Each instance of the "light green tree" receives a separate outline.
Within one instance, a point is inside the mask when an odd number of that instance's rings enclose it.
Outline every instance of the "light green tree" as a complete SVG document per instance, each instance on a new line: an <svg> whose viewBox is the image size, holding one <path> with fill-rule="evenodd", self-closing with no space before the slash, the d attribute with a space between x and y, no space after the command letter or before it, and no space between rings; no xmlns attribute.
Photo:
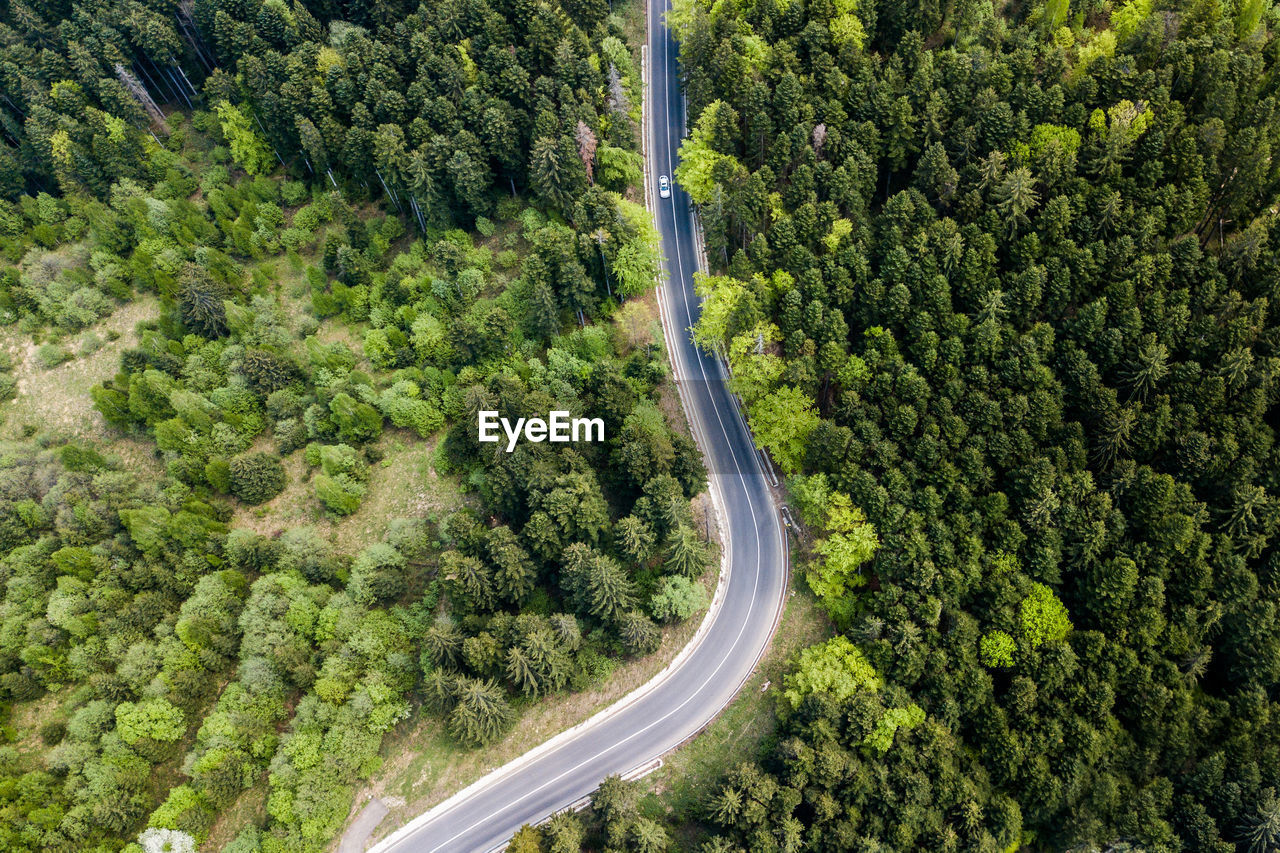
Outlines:
<svg viewBox="0 0 1280 853"><path fill-rule="evenodd" d="M1040 583L1034 583L1031 591L1021 603L1019 609L1020 639L1031 649L1035 649L1043 645L1063 640L1071 630L1072 626L1066 607L1048 587Z"/></svg>
<svg viewBox="0 0 1280 853"><path fill-rule="evenodd" d="M760 444L767 448L785 474L790 475L800 470L806 447L806 440L819 423L820 419L812 402L803 390L789 385L777 389L759 400L749 410L749 419L752 430Z"/></svg>
<svg viewBox="0 0 1280 853"><path fill-rule="evenodd" d="M783 696L793 709L798 707L806 696L819 692L828 694L837 701L846 699L860 690L879 690L884 683L860 650L841 634L823 643L808 647L800 652L793 671L784 677Z"/></svg>
<svg viewBox="0 0 1280 853"><path fill-rule="evenodd" d="M115 709L116 729L124 743L132 745L145 738L163 742L172 742L181 738L186 730L185 713L166 699L156 698L137 703L122 702Z"/></svg>
<svg viewBox="0 0 1280 853"><path fill-rule="evenodd" d="M218 103L215 107L223 134L226 139L234 160L251 175L263 174L270 171L274 162L270 150L265 142L252 128L248 119L240 109L225 100Z"/></svg>

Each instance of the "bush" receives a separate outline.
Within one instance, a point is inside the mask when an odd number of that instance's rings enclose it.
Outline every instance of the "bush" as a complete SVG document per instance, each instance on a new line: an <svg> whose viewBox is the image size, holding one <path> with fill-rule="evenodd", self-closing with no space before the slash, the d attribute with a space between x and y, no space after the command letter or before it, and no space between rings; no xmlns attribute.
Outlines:
<svg viewBox="0 0 1280 853"><path fill-rule="evenodd" d="M366 548L357 555L352 565L348 587L354 599L359 603L367 605L395 600L404 594L407 587L405 579L406 561L398 551L385 543L377 543Z"/></svg>
<svg viewBox="0 0 1280 853"><path fill-rule="evenodd" d="M276 422L274 429L277 452L282 456L286 456L304 445L307 437L305 425L299 420L295 418L287 418Z"/></svg>
<svg viewBox="0 0 1280 853"><path fill-rule="evenodd" d="M72 358L72 354L67 349L55 344L44 344L36 350L36 360L43 369L50 369L59 365Z"/></svg>
<svg viewBox="0 0 1280 853"><path fill-rule="evenodd" d="M258 504L273 498L282 491L286 483L286 475L278 458L270 454L258 452L237 456L230 462L230 491L239 499L250 504Z"/></svg>
<svg viewBox="0 0 1280 853"><path fill-rule="evenodd" d="M252 388L261 395L265 397L285 388L299 378L299 372L296 366L286 358L265 350L248 350L241 365L241 371Z"/></svg>
<svg viewBox="0 0 1280 853"><path fill-rule="evenodd" d="M231 464L225 457L214 457L207 462L204 469L205 478L214 489L224 494L231 493L232 488L231 477Z"/></svg>
<svg viewBox="0 0 1280 853"><path fill-rule="evenodd" d="M314 445L308 445L306 452L306 460L309 465L317 465L321 467L324 474L331 476L342 474L348 475L356 479L363 480L366 475L366 467L363 460L351 446L345 444L329 445Z"/></svg>
<svg viewBox="0 0 1280 853"><path fill-rule="evenodd" d="M657 589L650 599L649 608L654 618L664 621L682 621L706 606L706 596L702 587L689 579L681 575L663 577Z"/></svg>
<svg viewBox="0 0 1280 853"><path fill-rule="evenodd" d="M329 545L313 527L297 527L287 531L279 538L280 552L277 564L280 571L297 570L312 583L326 583L337 577L342 567L338 558L333 555Z"/></svg>
<svg viewBox="0 0 1280 853"><path fill-rule="evenodd" d="M315 490L317 496L329 510L338 515L350 515L358 509L365 492L365 485L346 474L338 474L332 477L322 473L315 478Z"/></svg>
<svg viewBox="0 0 1280 853"><path fill-rule="evenodd" d="M303 182L286 180L281 187L281 197L285 204L289 206L294 206L299 204L308 197L307 187Z"/></svg>
<svg viewBox="0 0 1280 853"><path fill-rule="evenodd" d="M43 724L40 728L40 736L41 740L45 745L50 746L56 745L62 741L66 734L66 723L62 720L53 720Z"/></svg>
<svg viewBox="0 0 1280 853"><path fill-rule="evenodd" d="M368 404L359 401L345 393L338 393L330 403L329 407L333 422L337 426L340 438L344 441L362 442L375 439L381 434L383 426L383 417L377 410Z"/></svg>

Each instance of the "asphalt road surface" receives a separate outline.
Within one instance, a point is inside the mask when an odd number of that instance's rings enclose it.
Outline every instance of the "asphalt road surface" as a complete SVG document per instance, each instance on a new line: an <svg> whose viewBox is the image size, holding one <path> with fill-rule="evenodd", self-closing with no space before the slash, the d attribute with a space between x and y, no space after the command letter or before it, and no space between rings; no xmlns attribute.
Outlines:
<svg viewBox="0 0 1280 853"><path fill-rule="evenodd" d="M705 456L713 493L727 527L728 570L715 612L697 644L651 691L534 758L421 815L373 849L390 853L481 853L501 848L523 824L538 822L590 794L607 775L624 774L665 753L701 730L731 701L755 667L770 641L786 590L786 546L784 533L749 433L726 386L721 364L697 350L687 334L700 310L691 279L698 265L690 199L674 180L674 168L685 122L676 43L661 21L668 0L651 0L648 16L650 85L647 89L650 156L648 176L669 277L662 291L668 345L688 417ZM673 176L670 199L657 196L658 174Z"/></svg>

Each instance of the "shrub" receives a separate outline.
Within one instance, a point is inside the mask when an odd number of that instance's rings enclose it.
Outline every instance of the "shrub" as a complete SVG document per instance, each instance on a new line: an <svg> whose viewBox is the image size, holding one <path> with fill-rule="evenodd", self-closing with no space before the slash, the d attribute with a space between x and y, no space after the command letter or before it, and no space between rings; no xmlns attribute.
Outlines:
<svg viewBox="0 0 1280 853"><path fill-rule="evenodd" d="M59 365L72 358L72 354L66 349L58 345L50 343L40 346L36 352L36 360L43 369L50 369Z"/></svg>
<svg viewBox="0 0 1280 853"><path fill-rule="evenodd" d="M655 618L664 621L682 621L706 606L706 595L702 587L684 576L677 575L663 577L649 603L650 611Z"/></svg>
<svg viewBox="0 0 1280 853"><path fill-rule="evenodd" d="M252 388L263 397L285 388L299 378L299 372L296 366L286 358L265 350L249 350L245 355L241 365L241 371Z"/></svg>
<svg viewBox="0 0 1280 853"><path fill-rule="evenodd" d="M363 479L366 473L365 464L353 448L345 444L335 445L311 445L307 448L306 457L308 464L320 466L325 474L331 476L346 474L358 479Z"/></svg>
<svg viewBox="0 0 1280 853"><path fill-rule="evenodd" d="M286 482L286 475L278 458L269 454L260 452L240 455L230 461L230 491L244 503L255 504L261 503L274 497L282 491Z"/></svg>
<svg viewBox="0 0 1280 853"><path fill-rule="evenodd" d="M276 422L274 429L277 452L282 456L286 456L306 443L306 429L304 424L296 418L287 418Z"/></svg>
<svg viewBox="0 0 1280 853"><path fill-rule="evenodd" d="M315 490L317 496L329 510L338 515L350 515L358 509L365 492L364 484L345 474L339 474L335 476L320 474L315 479Z"/></svg>
<svg viewBox="0 0 1280 853"><path fill-rule="evenodd" d="M214 489L225 494L232 491L231 475L231 464L225 457L214 457L207 462L204 469L205 478Z"/></svg>
<svg viewBox="0 0 1280 853"><path fill-rule="evenodd" d="M354 599L359 603L367 605L394 600L404 594L407 585L405 580L406 562L403 556L388 544L377 543L366 548L357 555L352 565L348 587Z"/></svg>
<svg viewBox="0 0 1280 853"><path fill-rule="evenodd" d="M308 197L307 187L303 182L297 181L285 180L281 187L281 197L285 204L290 206L294 206L299 204Z"/></svg>
<svg viewBox="0 0 1280 853"><path fill-rule="evenodd" d="M66 721L54 719L45 723L40 728L40 736L41 740L45 745L50 746L56 745L62 741L66 734Z"/></svg>
<svg viewBox="0 0 1280 853"><path fill-rule="evenodd" d="M360 442L375 439L381 434L383 426L383 417L377 410L368 404L357 400L346 393L338 393L330 402L329 407L333 422L337 426L340 438L344 441Z"/></svg>
<svg viewBox="0 0 1280 853"><path fill-rule="evenodd" d="M279 539L280 551L277 567L282 571L297 570L312 583L325 583L338 576L342 564L332 553L329 545L313 527L298 527L286 531Z"/></svg>

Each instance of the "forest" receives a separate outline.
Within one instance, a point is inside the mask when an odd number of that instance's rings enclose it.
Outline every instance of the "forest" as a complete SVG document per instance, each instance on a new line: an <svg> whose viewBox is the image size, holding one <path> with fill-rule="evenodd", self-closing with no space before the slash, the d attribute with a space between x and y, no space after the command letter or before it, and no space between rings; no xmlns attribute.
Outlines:
<svg viewBox="0 0 1280 853"><path fill-rule="evenodd" d="M0 848L106 852L227 837L232 853L323 850L347 820L355 786L378 770L385 736L420 715L437 715L460 745L492 743L538 698L596 685L706 603L699 580L712 555L689 506L705 482L697 450L671 415L660 343L638 317L660 253L638 195L641 86L637 30L602 0L446 0L430 4L279 0L11 0L0 12L0 319L27 357L0 360L0 581ZM794 576L820 600L839 632L797 654L769 700L776 725L753 760L720 768L695 807L677 809L614 777L588 810L520 831L515 851L1280 851L1280 602L1277 305L1277 13L1263 0L952 0L678 0L666 18L680 41L691 127L675 178L698 205L711 265L696 340L728 358L754 434L783 472L802 530ZM157 306L86 396L118 447L10 418L41 377L88 358L80 344L116 311ZM320 531L371 503L387 437L431 445L433 465L462 498L344 550ZM605 444L492 453L469 428L482 408L519 418L556 408L606 417ZM219 825L248 790L265 791L262 811L228 836ZM286 498L316 522L261 532ZM147 447L152 466L129 464L124 441Z"/></svg>
<svg viewBox="0 0 1280 853"><path fill-rule="evenodd" d="M299 2L12 2L0 14L0 320L7 354L0 365L0 849L16 851L195 850L288 853L326 849L348 820L357 787L380 769L387 733L435 716L460 747L494 744L540 698L598 687L625 661L653 653L665 629L706 607L704 572L714 559L690 500L705 488L703 464L678 412L653 309L644 303L658 275L658 240L638 195L640 85L634 27L602 2L303 3ZM476 411L495 410L513 419L555 409L604 418L606 441L569 447L523 444L510 454L476 441ZM426 447L434 479L405 485L428 507L339 542L330 534L391 488L380 471L407 447ZM31 399L68 393L57 382L103 347L119 356L75 399L98 430L84 435L27 419ZM132 333L98 334L128 304L145 315Z"/></svg>
<svg viewBox="0 0 1280 853"><path fill-rule="evenodd" d="M799 655L774 703L778 726L754 761L725 768L697 808L663 816L613 786L579 828L597 849L661 849L668 843L709 851L872 850L1272 851L1280 849L1280 655L1277 406L1280 258L1272 238L1280 180L1276 13L1266 2L1203 0L1053 0L1025 3L840 0L679 0L666 18L679 38L691 124L675 177L698 204L711 260L698 341L728 358L756 436L788 476L792 502L809 533L808 555L795 568L840 628L838 636Z"/></svg>

